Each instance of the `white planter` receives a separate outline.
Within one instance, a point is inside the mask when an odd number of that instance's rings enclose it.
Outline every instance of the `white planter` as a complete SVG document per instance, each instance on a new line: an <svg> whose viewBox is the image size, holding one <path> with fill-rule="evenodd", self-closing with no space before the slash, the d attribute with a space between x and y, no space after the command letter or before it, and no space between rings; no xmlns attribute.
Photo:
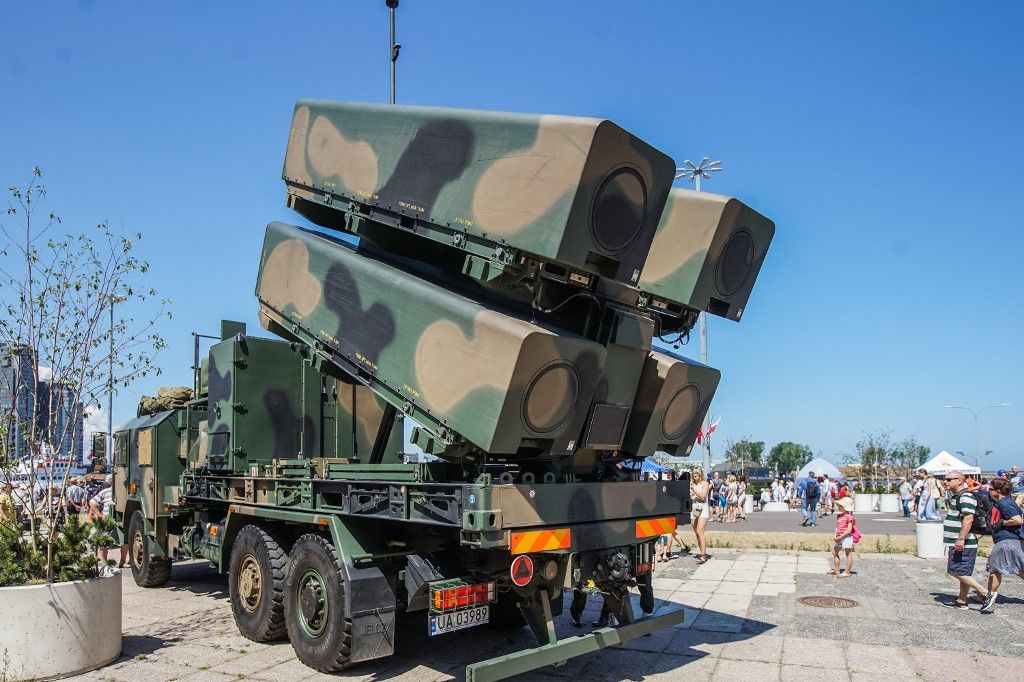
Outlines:
<svg viewBox="0 0 1024 682"><path fill-rule="evenodd" d="M854 512L872 512L874 508L872 497L872 495L864 493L855 495L854 500Z"/></svg>
<svg viewBox="0 0 1024 682"><path fill-rule="evenodd" d="M881 494L879 497L879 511L885 513L893 513L900 512L901 510L900 496L897 494Z"/></svg>
<svg viewBox="0 0 1024 682"><path fill-rule="evenodd" d="M753 512L754 506L753 496L746 495L744 502L744 513L748 514Z"/></svg>
<svg viewBox="0 0 1024 682"><path fill-rule="evenodd" d="M918 522L915 524L917 540L917 556L921 558L932 559L939 559L944 558L945 554L943 542L943 526L942 522L936 522Z"/></svg>
<svg viewBox="0 0 1024 682"><path fill-rule="evenodd" d="M0 608L5 624L0 630L0 664L6 660L6 680L48 680L93 670L114 661L121 653L121 574L109 577L74 582L0 588Z"/></svg>

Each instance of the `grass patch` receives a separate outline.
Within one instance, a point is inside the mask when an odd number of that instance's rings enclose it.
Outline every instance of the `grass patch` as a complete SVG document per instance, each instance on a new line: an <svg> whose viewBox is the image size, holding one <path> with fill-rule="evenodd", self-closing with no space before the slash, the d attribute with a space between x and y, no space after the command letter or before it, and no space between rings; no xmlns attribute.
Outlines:
<svg viewBox="0 0 1024 682"><path fill-rule="evenodd" d="M726 549L756 549L790 551L818 551L831 553L834 543L833 533L756 532L707 531L707 543L709 548ZM901 554L916 555L916 535L866 535L856 547L857 552L863 554ZM981 537L979 545L979 555L987 558L992 546L991 537Z"/></svg>

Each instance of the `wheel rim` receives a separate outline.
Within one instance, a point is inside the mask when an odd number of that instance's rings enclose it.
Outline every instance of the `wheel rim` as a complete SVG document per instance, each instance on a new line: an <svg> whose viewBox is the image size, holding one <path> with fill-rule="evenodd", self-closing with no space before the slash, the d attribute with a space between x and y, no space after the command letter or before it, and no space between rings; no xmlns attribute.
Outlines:
<svg viewBox="0 0 1024 682"><path fill-rule="evenodd" d="M308 636L316 638L323 634L326 628L329 614L329 607L324 580L317 570L310 568L302 574L296 588L296 596L300 607L298 613L300 625Z"/></svg>
<svg viewBox="0 0 1024 682"><path fill-rule="evenodd" d="M132 562L134 567L141 570L145 555L145 546L143 536L140 531L136 531L132 539Z"/></svg>
<svg viewBox="0 0 1024 682"><path fill-rule="evenodd" d="M245 611L252 613L258 608L262 594L262 575L258 560L251 554L246 554L242 560L238 576L238 592L241 605Z"/></svg>

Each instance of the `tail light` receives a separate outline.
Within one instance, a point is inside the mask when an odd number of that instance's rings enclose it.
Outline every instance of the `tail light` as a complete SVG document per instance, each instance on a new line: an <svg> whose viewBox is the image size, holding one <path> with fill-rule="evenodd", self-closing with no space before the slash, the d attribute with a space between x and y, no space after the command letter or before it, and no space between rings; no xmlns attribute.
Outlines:
<svg viewBox="0 0 1024 682"><path fill-rule="evenodd" d="M433 590L432 601L434 611L442 611L468 607L495 601L495 582L456 586Z"/></svg>

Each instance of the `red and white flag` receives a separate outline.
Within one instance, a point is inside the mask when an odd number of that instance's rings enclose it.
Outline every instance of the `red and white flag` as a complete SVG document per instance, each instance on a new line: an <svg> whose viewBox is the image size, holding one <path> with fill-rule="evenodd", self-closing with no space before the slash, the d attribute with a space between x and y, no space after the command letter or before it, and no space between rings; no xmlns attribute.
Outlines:
<svg viewBox="0 0 1024 682"><path fill-rule="evenodd" d="M720 420L720 418L708 427L707 435L703 433L703 427L699 429L696 440L698 444L702 444L705 436L710 437L715 431Z"/></svg>

